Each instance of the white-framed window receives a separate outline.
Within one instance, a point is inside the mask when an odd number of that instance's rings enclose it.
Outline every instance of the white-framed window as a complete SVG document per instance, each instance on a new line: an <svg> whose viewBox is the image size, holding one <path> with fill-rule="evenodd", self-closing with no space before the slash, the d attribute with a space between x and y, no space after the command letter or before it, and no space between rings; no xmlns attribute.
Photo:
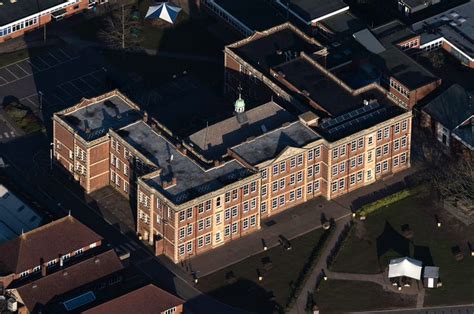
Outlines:
<svg viewBox="0 0 474 314"><path fill-rule="evenodd" d="M211 244L211 234L207 234L205 237L205 245L207 245Z"/></svg>
<svg viewBox="0 0 474 314"><path fill-rule="evenodd" d="M280 189L284 189L285 187L285 178L281 178L283 179L280 179L279 183L279 187Z"/></svg>
<svg viewBox="0 0 474 314"><path fill-rule="evenodd" d="M255 226L256 224L256 215L252 215L250 218L250 224L251 226Z"/></svg>
<svg viewBox="0 0 474 314"><path fill-rule="evenodd" d="M243 219L242 224L243 231L244 230L248 229L249 225L249 220L250 219L247 218Z"/></svg>
<svg viewBox="0 0 474 314"><path fill-rule="evenodd" d="M262 196L266 196L267 194L267 186L265 183L263 186L262 184L261 192Z"/></svg>
<svg viewBox="0 0 474 314"><path fill-rule="evenodd" d="M238 229L238 222L234 222L232 225L232 232L233 234L237 233Z"/></svg>
<svg viewBox="0 0 474 314"><path fill-rule="evenodd" d="M280 164L280 173L284 173L286 170L286 161L282 161Z"/></svg>
<svg viewBox="0 0 474 314"><path fill-rule="evenodd" d="M340 167L339 171L340 173L344 173L345 171L345 162L341 162L343 163L340 163L340 166L339 169Z"/></svg>
<svg viewBox="0 0 474 314"><path fill-rule="evenodd" d="M281 195L279 198L279 206L284 206L285 202L285 195Z"/></svg>
<svg viewBox="0 0 474 314"><path fill-rule="evenodd" d="M225 203L226 203L230 202L231 198L230 196L231 196L230 192L226 192L225 197Z"/></svg>
<svg viewBox="0 0 474 314"><path fill-rule="evenodd" d="M346 152L346 145L342 145L339 149L339 152L340 156L345 156Z"/></svg>
<svg viewBox="0 0 474 314"><path fill-rule="evenodd" d="M256 209L257 205L257 199L256 197L254 198L250 201L251 206L251 210L252 210Z"/></svg>
<svg viewBox="0 0 474 314"><path fill-rule="evenodd" d="M25 270L27 271L21 272L19 276L21 277L19 278L23 278L29 275L29 270Z"/></svg>
<svg viewBox="0 0 474 314"><path fill-rule="evenodd" d="M313 189L313 185L314 184L311 183L307 184L307 192L308 194L312 193Z"/></svg>
<svg viewBox="0 0 474 314"><path fill-rule="evenodd" d="M351 152L352 152L356 151L357 147L357 143L356 141L352 141L351 144Z"/></svg>
<svg viewBox="0 0 474 314"><path fill-rule="evenodd" d="M260 213L261 211L261 213L265 213L267 210L267 206L266 202L262 202L261 205Z"/></svg>
<svg viewBox="0 0 474 314"><path fill-rule="evenodd" d="M301 171L300 170L297 174L297 182L302 182L303 180L303 172Z"/></svg>
<svg viewBox="0 0 474 314"><path fill-rule="evenodd" d="M402 123L402 131L406 131L408 128L408 120L404 120Z"/></svg>
<svg viewBox="0 0 474 314"><path fill-rule="evenodd" d="M385 127L384 130L384 138L389 138L390 136L390 127Z"/></svg>
<svg viewBox="0 0 474 314"><path fill-rule="evenodd" d="M358 148L360 149L364 147L364 138L359 138L358 141Z"/></svg>
<svg viewBox="0 0 474 314"><path fill-rule="evenodd" d="M367 172L367 180L371 180L372 178L372 170L369 169Z"/></svg>
<svg viewBox="0 0 474 314"><path fill-rule="evenodd" d="M381 141L382 139L382 130L381 129L377 131L377 141Z"/></svg>
<svg viewBox="0 0 474 314"><path fill-rule="evenodd" d="M219 232L216 232L215 237L216 235L215 239L216 237L216 242L220 242L222 240L221 236L221 232L217 231Z"/></svg>
<svg viewBox="0 0 474 314"><path fill-rule="evenodd" d="M309 178L313 176L313 166L311 166L307 168L307 177Z"/></svg>
<svg viewBox="0 0 474 314"><path fill-rule="evenodd" d="M359 171L357 174L357 182L362 182L363 180L363 171Z"/></svg>
<svg viewBox="0 0 474 314"><path fill-rule="evenodd" d="M297 156L297 166L301 166L303 163L303 154L301 154Z"/></svg>
<svg viewBox="0 0 474 314"><path fill-rule="evenodd" d="M274 181L272 184L272 192L276 192L278 189L278 181Z"/></svg>
<svg viewBox="0 0 474 314"><path fill-rule="evenodd" d="M357 165L359 166L363 164L364 155L362 154L360 155L358 155L357 158Z"/></svg>
<svg viewBox="0 0 474 314"><path fill-rule="evenodd" d="M404 164L405 163L407 158L407 154L406 153L402 153L400 156L400 164Z"/></svg>
<svg viewBox="0 0 474 314"><path fill-rule="evenodd" d="M292 168L296 167L296 158L294 157L293 156L290 160L290 168Z"/></svg>
<svg viewBox="0 0 474 314"><path fill-rule="evenodd" d="M407 146L407 137L405 136L401 138L401 147L404 148Z"/></svg>
<svg viewBox="0 0 474 314"><path fill-rule="evenodd" d="M238 190L236 189L235 188L232 192L232 199L234 200L238 199Z"/></svg>
<svg viewBox="0 0 474 314"><path fill-rule="evenodd" d="M278 206L278 200L277 198L273 198L272 201L272 209L276 209Z"/></svg>
<svg viewBox="0 0 474 314"><path fill-rule="evenodd" d="M355 174L351 174L349 178L350 184L350 185L354 185L356 180L355 179Z"/></svg>
<svg viewBox="0 0 474 314"><path fill-rule="evenodd" d="M376 157L380 157L382 153L382 148L381 147L377 147L376 150Z"/></svg>
<svg viewBox="0 0 474 314"><path fill-rule="evenodd" d="M394 145L394 150L397 151L400 147L400 143L399 139L395 139L397 140L394 140L393 147Z"/></svg>
<svg viewBox="0 0 474 314"><path fill-rule="evenodd" d="M384 172L388 170L388 161L386 160L384 161L383 161L382 165L382 169Z"/></svg>
<svg viewBox="0 0 474 314"><path fill-rule="evenodd" d="M312 161L314 156L314 152L313 150L309 150L307 154L308 161Z"/></svg>
<svg viewBox="0 0 474 314"><path fill-rule="evenodd" d="M314 175L316 175L320 173L320 165L319 163L315 165L314 166Z"/></svg>
<svg viewBox="0 0 474 314"><path fill-rule="evenodd" d="M187 236L191 236L193 233L193 225L191 224L189 224L186 229L186 232Z"/></svg>
<svg viewBox="0 0 474 314"><path fill-rule="evenodd" d="M232 217L237 217L238 215L238 208L237 206L233 206L231 209L232 215Z"/></svg>
<svg viewBox="0 0 474 314"><path fill-rule="evenodd" d="M399 157L397 156L396 155L393 159L393 167L397 167L399 164Z"/></svg>
<svg viewBox="0 0 474 314"><path fill-rule="evenodd" d="M224 229L224 236L230 236L230 225L226 225Z"/></svg>
<svg viewBox="0 0 474 314"><path fill-rule="evenodd" d="M186 245L186 249L187 253L192 253L193 251L193 245L192 241L188 242Z"/></svg>
<svg viewBox="0 0 474 314"><path fill-rule="evenodd" d="M320 156L320 147L316 147L314 150L314 154L315 158L319 158Z"/></svg>
<svg viewBox="0 0 474 314"><path fill-rule="evenodd" d="M315 192L320 190L320 181L319 179L314 182L314 187L313 189Z"/></svg>
<svg viewBox="0 0 474 314"><path fill-rule="evenodd" d="M332 153L332 157L333 159L337 159L339 154L338 148L334 148Z"/></svg>
<svg viewBox="0 0 474 314"><path fill-rule="evenodd" d="M216 213L215 217L216 225L217 225L221 224L222 220L221 213Z"/></svg>
<svg viewBox="0 0 474 314"><path fill-rule="evenodd" d="M255 193L257 190L257 183L254 181L250 183L250 191L251 193Z"/></svg>
<svg viewBox="0 0 474 314"><path fill-rule="evenodd" d="M381 164L379 163L377 163L375 169L375 173L377 174L381 172Z"/></svg>
<svg viewBox="0 0 474 314"><path fill-rule="evenodd" d="M250 202L246 201L244 202L243 203L243 212L246 213L249 209L249 203Z"/></svg>
<svg viewBox="0 0 474 314"><path fill-rule="evenodd" d="M179 221L181 222L185 220L186 213L183 209L183 211L179 212Z"/></svg>
<svg viewBox="0 0 474 314"><path fill-rule="evenodd" d="M345 188L345 179L343 178L339 180L339 189L341 190Z"/></svg>
<svg viewBox="0 0 474 314"><path fill-rule="evenodd" d="M397 134L400 132L400 123L396 123L394 127L394 133Z"/></svg>
<svg viewBox="0 0 474 314"><path fill-rule="evenodd" d="M389 145L387 142L385 145L384 143L383 150L383 155L387 155L389 152Z"/></svg>
<svg viewBox="0 0 474 314"><path fill-rule="evenodd" d="M338 187L338 183L339 182L335 181L333 182L332 183L332 192L336 192Z"/></svg>
<svg viewBox="0 0 474 314"><path fill-rule="evenodd" d="M273 175L277 175L278 173L279 168L278 165L274 165L273 168L273 172L272 173Z"/></svg>
<svg viewBox="0 0 474 314"><path fill-rule="evenodd" d="M124 192L127 193L129 192L129 183L125 181L124 182Z"/></svg>
<svg viewBox="0 0 474 314"><path fill-rule="evenodd" d="M198 248L200 248L204 246L204 240L202 236L200 238L199 236L197 241L198 245Z"/></svg>
<svg viewBox="0 0 474 314"><path fill-rule="evenodd" d="M180 244L178 248L179 254L181 256L185 254L185 248L184 244Z"/></svg>
<svg viewBox="0 0 474 314"><path fill-rule="evenodd" d="M261 172L261 175L262 179L267 179L267 169L263 169Z"/></svg>
<svg viewBox="0 0 474 314"><path fill-rule="evenodd" d="M295 200L295 191L290 191L289 196L289 201L291 202Z"/></svg>
<svg viewBox="0 0 474 314"><path fill-rule="evenodd" d="M248 195L249 193L249 187L248 185L244 185L243 188L243 192L244 196Z"/></svg>
<svg viewBox="0 0 474 314"><path fill-rule="evenodd" d="M296 193L297 199L301 199L302 197L303 192L302 187L298 187L300 188L297 188Z"/></svg>
<svg viewBox="0 0 474 314"><path fill-rule="evenodd" d="M332 168L332 176L336 176L338 173L338 165L333 165Z"/></svg>
<svg viewBox="0 0 474 314"><path fill-rule="evenodd" d="M367 140L367 145L369 146L373 144L373 137L371 136L369 136Z"/></svg>
<svg viewBox="0 0 474 314"><path fill-rule="evenodd" d="M192 218L193 216L193 208L188 208L187 211L187 215L186 215L188 220Z"/></svg>
<svg viewBox="0 0 474 314"><path fill-rule="evenodd" d="M206 211L207 211L211 210L212 206L212 200L207 200L206 203L205 207Z"/></svg>
<svg viewBox="0 0 474 314"><path fill-rule="evenodd" d="M292 185L293 185L295 184L295 180L296 178L295 174L291 174L293 175L290 175L290 180L289 184Z"/></svg>
<svg viewBox="0 0 474 314"><path fill-rule="evenodd" d="M198 213L200 214L204 213L204 205L205 204L201 203L199 205L198 203L197 210L198 208Z"/></svg>
<svg viewBox="0 0 474 314"><path fill-rule="evenodd" d="M369 151L367 155L367 161L368 163L372 162L373 158L372 155L373 157L373 151Z"/></svg>
<svg viewBox="0 0 474 314"><path fill-rule="evenodd" d="M176 312L176 307L171 307L173 308L167 309L165 312L164 310L164 314L175 314Z"/></svg>
<svg viewBox="0 0 474 314"><path fill-rule="evenodd" d="M202 219L198 221L198 231L202 231L204 228L204 220Z"/></svg>

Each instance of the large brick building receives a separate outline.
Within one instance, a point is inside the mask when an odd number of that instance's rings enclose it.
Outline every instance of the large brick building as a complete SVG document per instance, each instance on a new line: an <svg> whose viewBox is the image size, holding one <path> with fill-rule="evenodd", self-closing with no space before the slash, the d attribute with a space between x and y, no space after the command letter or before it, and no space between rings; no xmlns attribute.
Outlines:
<svg viewBox="0 0 474 314"><path fill-rule="evenodd" d="M82 12L82 11L94 8L98 4L108 2L108 0L48 0L44 1L26 0L19 1L13 0L2 1L0 13L0 43L4 42L10 39L22 36L27 32L41 27L53 21L57 21L69 16Z"/></svg>
<svg viewBox="0 0 474 314"><path fill-rule="evenodd" d="M327 47L302 32L291 24L286 23L267 30L225 47L225 92L236 92L241 87L246 97L261 101L273 95L282 99L299 108L308 103L316 109L321 109L314 97L319 97L306 88L303 76L298 74L297 65L315 80L317 75L330 77L352 95L363 95L369 89L378 89L387 91L392 99L402 106L410 109L419 101L441 84L441 80L422 67L402 51L407 39L414 34L396 24L388 24L371 31L365 29L353 35L362 47L344 46L335 49L340 43ZM284 78L287 73L278 73L291 68L299 82ZM368 48L357 55L354 49ZM365 56L370 55L370 60L361 59L360 55ZM331 112L323 109L325 115L334 116Z"/></svg>

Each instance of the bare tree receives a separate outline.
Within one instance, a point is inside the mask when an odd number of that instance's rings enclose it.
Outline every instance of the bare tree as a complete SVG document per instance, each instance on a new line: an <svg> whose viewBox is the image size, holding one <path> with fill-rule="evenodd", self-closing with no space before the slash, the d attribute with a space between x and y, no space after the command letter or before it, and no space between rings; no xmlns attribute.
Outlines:
<svg viewBox="0 0 474 314"><path fill-rule="evenodd" d="M113 11L111 15L105 19L104 25L104 29L99 32L99 37L109 48L126 50L137 46L140 41L138 34L141 27L140 22L132 17L132 13L130 8L126 8L123 4L118 10Z"/></svg>

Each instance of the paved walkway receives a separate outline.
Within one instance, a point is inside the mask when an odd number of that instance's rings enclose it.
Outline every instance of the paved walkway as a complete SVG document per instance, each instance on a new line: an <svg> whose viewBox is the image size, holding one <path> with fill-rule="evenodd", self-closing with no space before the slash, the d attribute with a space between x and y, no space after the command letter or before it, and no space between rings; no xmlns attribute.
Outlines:
<svg viewBox="0 0 474 314"><path fill-rule="evenodd" d="M346 216L338 221L336 224L336 228L331 235L319 257L318 261L313 271L310 275L306 281L304 286L293 307L290 311L290 313L306 313L307 296L309 291L310 293L314 292L316 280L322 269L326 269L326 261L328 256L335 245L338 239L346 224L351 220L351 216Z"/></svg>

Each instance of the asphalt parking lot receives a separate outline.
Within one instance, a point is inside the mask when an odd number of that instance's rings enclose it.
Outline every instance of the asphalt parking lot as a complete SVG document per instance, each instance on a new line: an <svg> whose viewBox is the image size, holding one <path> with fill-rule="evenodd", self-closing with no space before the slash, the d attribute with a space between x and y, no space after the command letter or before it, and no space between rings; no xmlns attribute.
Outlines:
<svg viewBox="0 0 474 314"><path fill-rule="evenodd" d="M24 105L28 106L44 121L48 121L54 112L74 105L84 97L89 98L99 95L111 89L109 68L100 54L95 51L81 51L69 45L62 45L51 49L43 54L15 62L0 69L0 104L13 100L18 100ZM0 133L14 131L5 126L0 126Z"/></svg>

